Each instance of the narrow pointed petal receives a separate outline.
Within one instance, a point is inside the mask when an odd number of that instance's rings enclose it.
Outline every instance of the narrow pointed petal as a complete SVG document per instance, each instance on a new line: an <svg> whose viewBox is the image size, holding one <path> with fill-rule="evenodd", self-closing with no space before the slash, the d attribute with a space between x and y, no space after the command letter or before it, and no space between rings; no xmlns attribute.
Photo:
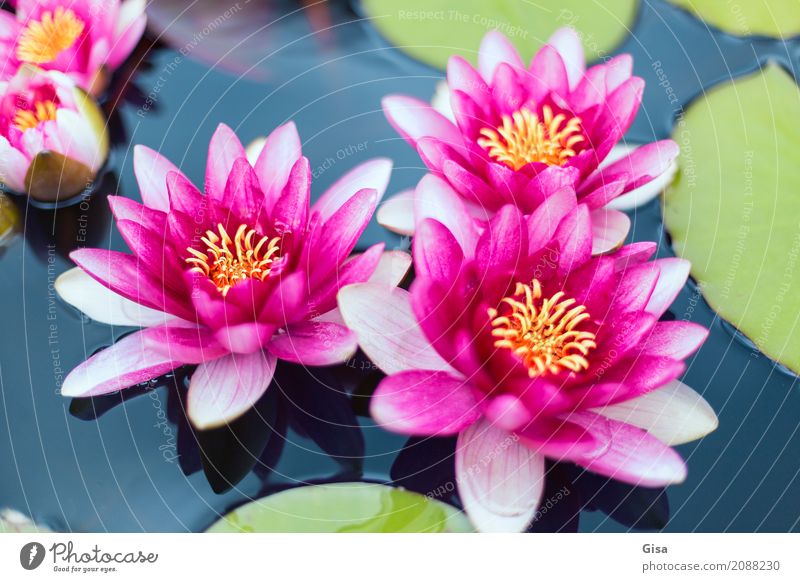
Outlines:
<svg viewBox="0 0 800 582"><path fill-rule="evenodd" d="M500 64L505 62L519 69L524 70L525 66L517 51L505 35L497 31L490 31L483 38L479 48L478 60L479 70L483 78L486 82L491 83L494 77L495 71Z"/></svg>
<svg viewBox="0 0 800 582"><path fill-rule="evenodd" d="M686 359L699 348L708 336L709 330L700 325L686 321L663 321L657 323L646 339L642 347L642 352L649 355L662 356L678 360Z"/></svg>
<svg viewBox="0 0 800 582"><path fill-rule="evenodd" d="M370 405L370 413L377 423L388 430L404 434L428 436L444 436L456 434L478 420L480 413L477 399L473 390L463 378L445 372L424 370L410 370L389 376L381 381L372 397Z"/></svg>
<svg viewBox="0 0 800 582"><path fill-rule="evenodd" d="M414 146L416 146L416 142L423 137L432 136L450 145L461 146L463 142L461 134L455 124L431 107L430 104L415 98L401 95L390 95L383 98L382 103L384 113L390 123L401 136Z"/></svg>
<svg viewBox="0 0 800 582"><path fill-rule="evenodd" d="M179 169L165 157L145 146L137 145L134 149L134 171L144 204L150 208L164 212L170 211L169 196L167 188L167 175L171 172L181 173Z"/></svg>
<svg viewBox="0 0 800 582"><path fill-rule="evenodd" d="M340 310L346 323L356 334L360 347L379 368L388 374L417 369L453 371L452 369L431 346L421 331L413 314L409 293L402 289L396 288L387 293L384 285L371 283L346 286L339 292L338 301Z"/></svg>
<svg viewBox="0 0 800 582"><path fill-rule="evenodd" d="M550 38L547 44L555 48L561 57L565 66L569 82L570 89L575 89L585 72L585 57L581 41L574 29L570 27L564 27L557 30Z"/></svg>
<svg viewBox="0 0 800 582"><path fill-rule="evenodd" d="M630 400L594 410L598 414L641 428L668 445L675 446L699 439L714 431L718 427L719 421L713 409L703 397L692 389L676 379L667 385L642 396Z"/></svg>
<svg viewBox="0 0 800 582"><path fill-rule="evenodd" d="M335 182L331 187L326 190L313 206L313 212L318 213L322 222L326 221L358 192L364 189L375 189L379 202L382 198L390 181L393 164L391 160L386 158L377 158L361 164L346 173Z"/></svg>
<svg viewBox="0 0 800 582"><path fill-rule="evenodd" d="M473 219L467 211L461 198L445 180L432 174L426 174L416 187L415 208L415 221L419 222L428 218L434 219L446 226L456 239L463 251L465 256L473 257L478 239L478 232Z"/></svg>
<svg viewBox="0 0 800 582"><path fill-rule="evenodd" d="M216 428L230 423L251 408L267 390L274 374L277 359L270 354L259 351L248 355L231 354L200 365L192 376L187 399L188 416L195 427L201 430Z"/></svg>
<svg viewBox="0 0 800 582"><path fill-rule="evenodd" d="M221 355L221 350L213 345L203 352L195 349L191 355L184 351L171 354L163 349L164 331L179 333L184 337L187 332L185 328L174 329L154 327L145 329L126 336L112 345L98 352L69 373L61 388L61 395L69 397L90 397L119 391L160 376L184 364L199 363L206 357L212 359ZM189 338L196 337L198 347L202 347L209 338L201 329L197 328L193 331L189 329ZM192 355L190 359L183 359L178 356Z"/></svg>
<svg viewBox="0 0 800 582"><path fill-rule="evenodd" d="M688 278L691 267L690 262L684 259L676 258L666 258L655 262L658 267L660 272L656 286L646 306L647 311L659 317L667 310L684 286Z"/></svg>
<svg viewBox="0 0 800 582"><path fill-rule="evenodd" d="M55 287L60 297L92 320L109 325L121 326L146 327L167 324L175 326L186 325L195 325L163 312L149 308L122 297L96 281L78 266L64 273L56 279Z"/></svg>
<svg viewBox="0 0 800 582"><path fill-rule="evenodd" d="M274 130L267 138L254 167L265 198L264 205L270 209L280 195L287 182L292 169L301 156L301 142L294 122L289 122Z"/></svg>
<svg viewBox="0 0 800 582"><path fill-rule="evenodd" d="M459 435L456 451L456 476L460 498L469 517L478 530L484 532L523 532L532 520L544 491L545 473L544 457L523 446L513 434L500 429L484 419L475 423Z"/></svg>
<svg viewBox="0 0 800 582"><path fill-rule="evenodd" d="M464 257L464 253L452 233L441 223L432 219L426 219L419 224L418 231L414 239L413 251L414 261L417 276L429 278L435 281L446 282L452 282L458 277Z"/></svg>
<svg viewBox="0 0 800 582"><path fill-rule="evenodd" d="M225 124L220 124L212 137L209 147L206 170L205 189L206 195L215 200L222 200L228 178L235 161L240 158L246 158L246 154L241 143L233 130Z"/></svg>

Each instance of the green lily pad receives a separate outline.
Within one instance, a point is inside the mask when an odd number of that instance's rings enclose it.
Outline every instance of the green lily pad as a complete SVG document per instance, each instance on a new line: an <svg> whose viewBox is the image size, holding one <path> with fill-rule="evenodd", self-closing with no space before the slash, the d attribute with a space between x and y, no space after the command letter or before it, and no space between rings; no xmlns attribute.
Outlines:
<svg viewBox="0 0 800 582"><path fill-rule="evenodd" d="M530 59L556 29L565 26L572 26L580 32L588 58L592 60L605 56L623 41L635 20L640 0L537 0L533 2L518 0L382 0L361 0L364 11L371 22L390 42L417 59L440 69L445 69L448 57L458 53L474 63L481 39L489 30L498 29L509 37L525 59Z"/></svg>
<svg viewBox="0 0 800 582"><path fill-rule="evenodd" d="M731 34L742 36L762 35L772 37L787 38L800 34L800 7L797 0L752 0L733 2L718 0L669 0L674 4L687 10L709 24Z"/></svg>
<svg viewBox="0 0 800 582"><path fill-rule="evenodd" d="M360 532L431 533L472 531L472 527L465 515L451 506L405 490L382 485L355 482L299 487L278 493L247 504L230 513L206 530L213 533L292 532Z"/></svg>
<svg viewBox="0 0 800 582"><path fill-rule="evenodd" d="M800 145L800 90L792 77L776 65L769 65L763 71L713 89L689 107L673 136L681 146L680 175L664 195L664 219L676 253L692 261L692 272L711 308L745 334L764 354L800 374L800 167L798 160Z"/></svg>

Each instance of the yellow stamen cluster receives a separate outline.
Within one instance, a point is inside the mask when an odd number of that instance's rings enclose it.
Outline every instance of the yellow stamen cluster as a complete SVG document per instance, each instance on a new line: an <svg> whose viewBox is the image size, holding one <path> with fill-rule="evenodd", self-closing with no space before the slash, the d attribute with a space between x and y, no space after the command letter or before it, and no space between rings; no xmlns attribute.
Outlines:
<svg viewBox="0 0 800 582"><path fill-rule="evenodd" d="M20 35L17 48L17 58L25 63L42 64L49 63L55 60L61 52L71 47L80 36L85 28L85 23L70 9L59 6L54 12L48 11L43 12L40 20L34 20L30 21Z"/></svg>
<svg viewBox="0 0 800 582"><path fill-rule="evenodd" d="M42 102L37 102L32 110L17 110L13 123L20 131L24 131L35 128L41 123L48 121L52 121L56 120L57 106L52 100L47 100Z"/></svg>
<svg viewBox="0 0 800 582"><path fill-rule="evenodd" d="M499 309L489 308L493 336L497 338L494 347L510 349L519 357L528 369L529 376L533 378L547 373L556 374L564 370L578 372L589 368L589 362L586 357L591 349L596 348L595 334L578 329L581 323L591 318L584 305L576 305L576 299L565 299L563 290L546 299L542 299L541 283L535 278L530 285L517 283L514 296L502 298Z"/></svg>
<svg viewBox="0 0 800 582"><path fill-rule="evenodd" d="M222 294L226 295L235 284L249 278L263 280L270 274L273 264L280 256L280 237L257 237L256 231L244 224L239 226L233 238L229 236L222 224L217 224L217 232L209 229L201 239L206 248L205 253L190 247L186 250L192 255L184 260L193 266L192 271L207 275Z"/></svg>
<svg viewBox="0 0 800 582"><path fill-rule="evenodd" d="M485 127L480 131L481 137L476 142L486 150L491 158L517 171L528 163L536 162L561 166L570 158L576 155L575 146L586 140L582 131L580 118L575 116L569 117L563 113L554 114L551 106L545 105L542 110L542 118L525 108L516 112L511 116L503 115L503 125L495 129Z"/></svg>

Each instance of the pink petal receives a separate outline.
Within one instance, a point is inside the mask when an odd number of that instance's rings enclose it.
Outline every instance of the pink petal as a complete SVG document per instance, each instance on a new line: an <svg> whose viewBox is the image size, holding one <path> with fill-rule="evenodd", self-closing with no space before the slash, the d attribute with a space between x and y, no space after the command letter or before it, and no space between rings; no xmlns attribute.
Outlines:
<svg viewBox="0 0 800 582"><path fill-rule="evenodd" d="M494 30L488 32L483 38L479 48L478 61L480 74L486 82L491 83L497 68L501 63L507 63L519 69L525 69L525 65L511 42L499 31Z"/></svg>
<svg viewBox="0 0 800 582"><path fill-rule="evenodd" d="M560 251L558 270L564 274L576 269L588 261L591 257L592 245L592 230L589 209L584 205L578 205L560 224L555 235L558 242Z"/></svg>
<svg viewBox="0 0 800 582"><path fill-rule="evenodd" d="M168 212L170 207L167 186L167 175L171 172L182 173L179 169L166 158L153 150L145 146L137 145L134 149L134 171L144 204L150 208L164 212Z"/></svg>
<svg viewBox="0 0 800 582"><path fill-rule="evenodd" d="M645 430L664 443L674 446L694 441L707 435L718 427L718 419L713 409L702 396L677 379L663 387L636 398L593 410L599 414Z"/></svg>
<svg viewBox="0 0 800 582"><path fill-rule="evenodd" d="M646 306L646 310L659 318L670 306L684 286L687 280L691 266L690 262L684 259L676 258L668 258L658 260L653 264L657 264L660 272L656 286Z"/></svg>
<svg viewBox="0 0 800 582"><path fill-rule="evenodd" d="M147 19L145 12L145 0L126 0L121 3L115 31L113 44L107 58L107 64L113 70L120 66L131 54L141 38L146 27Z"/></svg>
<svg viewBox="0 0 800 582"><path fill-rule="evenodd" d="M364 189L371 189L376 191L378 200L382 199L390 180L393 165L392 161L386 158L377 158L361 164L346 173L341 177L329 188L322 195L313 206L313 212L318 213L322 222L327 221L333 215L358 192Z"/></svg>
<svg viewBox="0 0 800 582"><path fill-rule="evenodd" d="M679 360L685 359L696 351L702 344L708 336L709 330L700 325L686 321L664 321L657 323L643 344L642 352L647 354L667 357Z"/></svg>
<svg viewBox="0 0 800 582"><path fill-rule="evenodd" d="M565 188L549 196L531 215L527 220L528 224L529 253L535 252L543 248L553 237L562 220L577 207L576 193L571 189Z"/></svg>
<svg viewBox="0 0 800 582"><path fill-rule="evenodd" d="M401 136L414 146L419 139L428 136L435 137L447 144L458 146L463 144L460 131L451 121L432 108L430 104L415 98L401 95L390 95L383 98L382 103L384 113L390 123Z"/></svg>
<svg viewBox="0 0 800 582"><path fill-rule="evenodd" d="M417 276L429 278L437 281L452 282L458 277L464 258L464 253L452 233L441 223L432 219L426 219L420 223L414 240L413 251L414 262Z"/></svg>
<svg viewBox="0 0 800 582"><path fill-rule="evenodd" d="M405 236L412 236L415 230L414 211L414 207L415 191L413 189L403 191L392 197L386 200L381 204L376 213L376 219L379 224L390 231Z"/></svg>
<svg viewBox="0 0 800 582"><path fill-rule="evenodd" d="M570 82L565 64L556 48L546 43L535 55L530 68L530 73L537 84L541 84L545 89L544 94L552 92L561 97L566 97L569 93Z"/></svg>
<svg viewBox="0 0 800 582"><path fill-rule="evenodd" d="M596 453L572 459L577 463L589 470L630 484L648 487L660 487L681 482L686 478L687 470L682 458L671 448L647 432L633 426L591 412L583 412L570 415L569 420L587 428L598 440L602 445Z"/></svg>
<svg viewBox="0 0 800 582"><path fill-rule="evenodd" d="M235 161L240 158L246 158L246 154L241 143L233 130L225 124L219 124L210 142L209 147L206 170L205 189L206 195L213 200L222 200L228 178Z"/></svg>
<svg viewBox="0 0 800 582"><path fill-rule="evenodd" d="M415 216L417 222L430 218L442 223L452 234L456 238L466 257L473 257L478 238L478 232L474 221L467 211L461 198L446 181L432 174L427 174L421 180L417 186L415 193Z"/></svg>
<svg viewBox="0 0 800 582"><path fill-rule="evenodd" d="M292 169L302 154L301 142L294 122L288 122L274 130L267 138L254 167L264 194L266 208L271 208L280 195L288 180Z"/></svg>
<svg viewBox="0 0 800 582"><path fill-rule="evenodd" d="M304 232L308 220L311 183L311 169L307 158L302 157L295 164L290 174L287 184L272 210L272 220L281 232L297 233L299 234Z"/></svg>
<svg viewBox="0 0 800 582"><path fill-rule="evenodd" d="M274 335L266 348L277 358L308 366L325 366L337 364L347 361L354 354L358 347L355 334L344 326L332 322L309 321L291 325Z"/></svg>
<svg viewBox="0 0 800 582"><path fill-rule="evenodd" d="M487 111L490 106L490 90L487 83L469 62L457 55L450 58L447 65L447 85L450 92L456 91L460 91L471 96L481 109Z"/></svg>
<svg viewBox="0 0 800 582"><path fill-rule="evenodd" d="M174 326L187 325L194 325L169 314L140 305L115 293L95 280L78 267L76 267L65 272L56 279L55 287L60 297L92 320L109 325L122 326L145 327L167 324Z"/></svg>
<svg viewBox="0 0 800 582"><path fill-rule="evenodd" d="M503 207L491 221L477 243L476 250L476 260L481 274L492 272L513 272L527 256L528 247L527 232L527 223L518 209L510 205Z"/></svg>
<svg viewBox="0 0 800 582"><path fill-rule="evenodd" d="M368 283L348 286L340 290L338 298L340 310L346 323L356 334L360 347L375 364L388 375L407 370L419 369L451 371L453 370L430 345L420 329L411 309L409 293L403 289L395 288L388 292L383 284Z"/></svg>
<svg viewBox="0 0 800 582"><path fill-rule="evenodd" d="M593 242L592 243L592 254L596 255L610 253L619 249L623 244L630 229L631 223L630 218L625 214L618 211L601 208L591 212Z"/></svg>
<svg viewBox="0 0 800 582"><path fill-rule="evenodd" d="M195 427L201 430L214 428L228 424L249 410L265 392L271 382L276 366L276 358L270 354L259 351L248 355L231 354L199 366L192 376L187 399L188 416Z"/></svg>
<svg viewBox="0 0 800 582"><path fill-rule="evenodd" d="M330 275L327 280L317 286L309 299L311 313L324 313L334 308L336 304L336 295L341 288L347 285L365 282L370 279L377 268L383 254L384 244L379 242L360 254L352 256Z"/></svg>
<svg viewBox="0 0 800 582"><path fill-rule="evenodd" d="M487 419L500 429L511 432L520 429L528 424L533 420L533 416L523 402L515 396L510 394L501 394L491 399L485 406L484 413Z"/></svg>
<svg viewBox="0 0 800 582"><path fill-rule="evenodd" d="M262 347L266 345L277 329L274 325L263 323L239 323L241 324L227 325L222 327L215 332L215 339L229 351L238 354L252 354L261 351Z"/></svg>
<svg viewBox="0 0 800 582"><path fill-rule="evenodd" d="M23 153L11 146L7 138L0 135L0 177L7 188L19 193L23 193L26 191L25 180L30 164L30 162Z"/></svg>
<svg viewBox="0 0 800 582"><path fill-rule="evenodd" d="M397 250L383 252L376 268L371 276L369 277L368 282L378 284L382 284L391 289L399 285L407 275L411 265L411 255L406 252Z"/></svg>
<svg viewBox="0 0 800 582"><path fill-rule="evenodd" d="M70 372L62 385L61 394L68 397L86 397L112 393L145 382L162 375L182 365L192 363L200 363L204 357L213 358L218 357L221 352L218 348L210 348L203 354L193 353L201 358L188 361L178 358L185 353L171 355L163 350L163 346L154 343L153 339L164 340L164 328L155 327L142 330L126 336L111 346L97 353ZM198 327L192 330L200 346L207 337Z"/></svg>
<svg viewBox="0 0 800 582"><path fill-rule="evenodd" d="M424 370L409 370L388 376L381 381L372 397L370 405L370 413L377 423L388 430L404 434L427 436L443 436L456 434L476 421L480 416L480 410L473 390L464 379L445 372Z"/></svg>
<svg viewBox="0 0 800 582"><path fill-rule="evenodd" d="M488 532L517 532L525 530L533 518L544 491L545 475L544 457L533 452L521 444L515 436L494 426L486 420L480 420L459 435L456 452L456 476L460 498L469 517L479 531Z"/></svg>
<svg viewBox="0 0 800 582"><path fill-rule="evenodd" d="M575 30L569 27L564 27L557 30L550 38L547 44L553 47L557 50L561 57L565 66L569 82L570 89L575 89L583 76L585 69L585 58L582 43Z"/></svg>

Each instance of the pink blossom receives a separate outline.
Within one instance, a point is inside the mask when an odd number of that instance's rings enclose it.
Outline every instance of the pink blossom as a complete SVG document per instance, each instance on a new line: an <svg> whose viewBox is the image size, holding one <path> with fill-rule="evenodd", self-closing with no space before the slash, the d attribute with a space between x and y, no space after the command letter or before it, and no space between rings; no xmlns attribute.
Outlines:
<svg viewBox="0 0 800 582"><path fill-rule="evenodd" d="M416 279L408 292L395 288L390 293L366 282L341 289L338 301L345 321L356 334L363 350L388 375L379 385L371 400L371 414L384 428L404 434L426 436L457 435L456 472L460 497L473 522L481 530L523 530L531 520L543 491L545 458L571 461L597 473L637 485L662 486L683 481L687 467L670 446L698 438L716 428L717 418L703 398L679 381L687 358L703 343L708 330L692 322L659 320L686 282L690 264L677 257L650 261L656 244L636 242L612 254L593 257L590 209L568 189L550 196L526 218L515 205L502 206L481 233L463 206L423 207L413 246ZM441 178L431 175L425 179L447 187Z"/></svg>
<svg viewBox="0 0 800 582"><path fill-rule="evenodd" d="M146 147L136 146L134 167L144 204L120 197L110 197L117 227L133 254L101 249L80 249L70 255L79 267L60 276L56 286L62 297L95 319L106 323L144 327L88 359L69 374L61 388L64 396L91 396L122 390L186 364L198 364L188 391L188 416L201 430L227 423L248 410L268 388L278 359L310 366L325 366L343 362L356 351L356 337L341 321L335 298L340 286L372 279L384 286L397 283L411 262L406 253L384 253L381 243L356 256L349 257L387 185L392 162L380 158L358 166L337 181L313 205L309 204L311 172L292 122L275 129L252 165L234 132L222 124L211 140L203 194L167 159Z"/></svg>

